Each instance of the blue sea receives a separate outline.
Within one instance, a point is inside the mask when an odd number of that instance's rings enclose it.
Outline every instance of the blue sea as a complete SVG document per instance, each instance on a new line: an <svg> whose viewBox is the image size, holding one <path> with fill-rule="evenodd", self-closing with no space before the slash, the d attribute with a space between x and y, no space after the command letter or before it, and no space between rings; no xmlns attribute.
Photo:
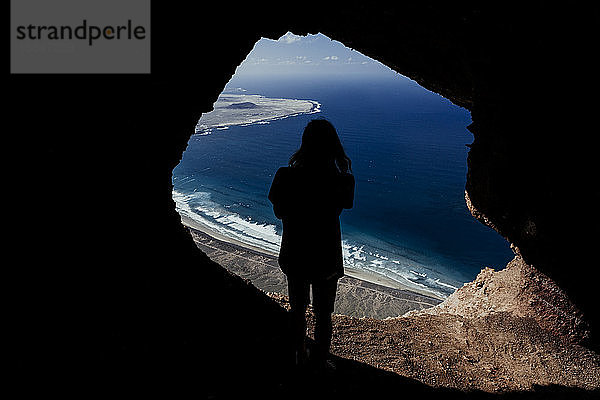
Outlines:
<svg viewBox="0 0 600 400"><path fill-rule="evenodd" d="M264 123L213 130L207 135L193 135L180 163L173 172L173 196L179 212L208 226L224 235L274 252L278 251L282 225L273 214L267 195L274 174L279 167L286 165L290 155L299 147L303 128L313 118L326 118L334 124L349 157L356 180L355 204L353 210L345 210L341 217L345 265L381 274L408 286L425 290L438 297L446 297L463 284L472 280L485 265L501 270L513 256L507 242L495 232L475 220L466 207L464 196L466 173L467 144L472 143L472 135L465 128L471 121L469 112L399 74L391 73L371 76L295 76L292 80L284 76L233 78L227 88L243 88L246 94L259 94L267 97L315 100L321 104L320 113L290 117Z"/></svg>

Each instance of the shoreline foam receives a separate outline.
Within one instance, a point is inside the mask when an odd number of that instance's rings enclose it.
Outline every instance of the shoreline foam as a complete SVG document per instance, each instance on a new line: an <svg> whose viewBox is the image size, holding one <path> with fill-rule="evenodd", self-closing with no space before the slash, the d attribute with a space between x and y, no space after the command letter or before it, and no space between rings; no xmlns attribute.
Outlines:
<svg viewBox="0 0 600 400"><path fill-rule="evenodd" d="M413 293L430 298L438 300L444 300L442 296L437 296L429 291L416 289L380 274L366 270L344 266L344 271L346 276L375 285L391 289ZM217 241L227 243L262 255L271 258L276 261L279 253L274 252L255 246L243 242L216 232L206 225L197 220L192 219L186 216L181 215L182 224L187 227L200 232L208 236Z"/></svg>
<svg viewBox="0 0 600 400"><path fill-rule="evenodd" d="M276 258L278 254L281 237L276 231L275 225L259 223L249 218L244 218L236 213L229 210L223 210L220 205L211 201L209 192L196 192L186 195L174 189L173 198L176 203L176 208L186 226L200 230L216 239L267 254ZM418 275L411 269L418 267L418 263L408 258L391 259L383 255L384 249L364 249L365 244L358 244L352 239L345 238L342 242L344 257L344 266L347 275L398 290L406 290L442 300L448 297L436 287L425 284L433 279L423 274ZM200 202L193 205L189 201L188 196L195 196ZM391 265L404 266L404 274L401 270L395 271ZM410 275L406 275L407 267L411 268ZM438 282L437 286L444 283Z"/></svg>

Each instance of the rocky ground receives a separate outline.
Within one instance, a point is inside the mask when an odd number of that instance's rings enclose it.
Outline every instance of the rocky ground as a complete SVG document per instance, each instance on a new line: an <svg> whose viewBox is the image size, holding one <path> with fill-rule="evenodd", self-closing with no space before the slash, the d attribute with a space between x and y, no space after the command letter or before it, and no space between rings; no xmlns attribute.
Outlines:
<svg viewBox="0 0 600 400"><path fill-rule="evenodd" d="M403 316L381 320L370 318L355 318L344 315L334 315L334 337L331 351L336 356L354 360L438 387L454 388L467 391L480 390L486 392L520 392L553 385L564 388L578 388L591 391L600 390L600 356L578 343L585 335L584 323L579 322L576 330L564 329L574 323L564 310L573 306L569 303L556 305L548 302L549 293L557 299L563 294L544 276L516 258L502 271L483 270L475 281L466 285L438 306L420 311L412 311ZM286 308L286 297L272 295ZM313 330L312 315L309 309L309 333ZM517 295L509 302L508 293Z"/></svg>
<svg viewBox="0 0 600 400"><path fill-rule="evenodd" d="M350 360L440 389L457 389L469 393L530 393L541 388L546 394L561 390L582 390L577 396L591 396L600 389L600 356L583 345L588 334L587 326L578 310L552 281L516 256L502 271L485 268L473 282L466 284L443 302L414 293L389 288L348 277L340 281L333 320L334 330L332 353L340 363ZM285 277L278 268L274 257L210 238L201 232L191 231L198 246L219 264L263 290L283 308L288 308ZM309 339L315 327L311 308L307 311Z"/></svg>

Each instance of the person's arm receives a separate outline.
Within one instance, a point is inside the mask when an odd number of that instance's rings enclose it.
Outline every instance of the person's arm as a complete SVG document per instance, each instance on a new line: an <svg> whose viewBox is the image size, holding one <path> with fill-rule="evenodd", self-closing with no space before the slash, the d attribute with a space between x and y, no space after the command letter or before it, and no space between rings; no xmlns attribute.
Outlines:
<svg viewBox="0 0 600 400"><path fill-rule="evenodd" d="M342 176L342 207L346 209L351 209L353 206L354 195L355 185L355 180L352 174L346 174Z"/></svg>
<svg viewBox="0 0 600 400"><path fill-rule="evenodd" d="M281 167L276 173L273 180L268 196L268 198L273 205L274 214L278 219L282 219L284 215L283 198L283 181L282 177L283 173L283 169Z"/></svg>

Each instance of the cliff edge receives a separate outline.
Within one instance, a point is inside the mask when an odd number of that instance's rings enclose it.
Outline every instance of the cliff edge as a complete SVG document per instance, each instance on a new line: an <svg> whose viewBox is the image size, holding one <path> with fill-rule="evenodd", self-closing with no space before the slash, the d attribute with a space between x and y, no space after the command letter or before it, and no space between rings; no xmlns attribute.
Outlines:
<svg viewBox="0 0 600 400"><path fill-rule="evenodd" d="M413 379L434 387L502 393L535 390L553 385L595 391L600 389L600 355L579 344L588 334L587 325L582 321L580 313L553 281L517 256L502 270L497 272L489 268L484 268L474 281L466 284L443 302L428 309L409 312L400 317L381 320L334 315L334 336L332 348L333 355L357 361ZM285 305L285 298L280 296L278 300ZM314 326L309 322L309 332Z"/></svg>
<svg viewBox="0 0 600 400"><path fill-rule="evenodd" d="M523 261L521 257L517 256L502 270L497 272L490 268L483 269L474 281L466 284L450 296L443 302L435 307L422 311L422 313L433 315L450 314L471 319L482 318L500 313L506 313L516 318L529 318L533 320L542 328L557 337L573 343L580 343L589 337L589 326L583 319L583 315L560 288L547 276Z"/></svg>

